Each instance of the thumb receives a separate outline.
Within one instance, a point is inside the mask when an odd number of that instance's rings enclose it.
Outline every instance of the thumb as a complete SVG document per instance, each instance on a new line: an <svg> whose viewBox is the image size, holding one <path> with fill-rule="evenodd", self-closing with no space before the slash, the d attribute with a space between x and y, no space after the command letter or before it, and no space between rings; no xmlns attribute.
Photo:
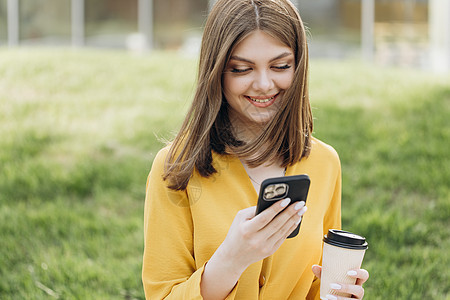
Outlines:
<svg viewBox="0 0 450 300"><path fill-rule="evenodd" d="M246 219L250 219L254 217L256 213L256 206L251 206L253 207L250 207L243 209L239 212L242 217Z"/></svg>
<svg viewBox="0 0 450 300"><path fill-rule="evenodd" d="M312 271L316 277L320 279L321 277L321 273L322 267L318 265L313 265L312 267Z"/></svg>

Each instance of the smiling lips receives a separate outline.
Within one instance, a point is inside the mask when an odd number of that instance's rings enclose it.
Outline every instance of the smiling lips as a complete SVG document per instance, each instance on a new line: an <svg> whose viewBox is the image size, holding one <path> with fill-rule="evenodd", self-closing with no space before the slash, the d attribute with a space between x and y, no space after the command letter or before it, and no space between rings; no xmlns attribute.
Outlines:
<svg viewBox="0 0 450 300"><path fill-rule="evenodd" d="M271 105L275 102L275 100L280 93L278 93L271 96L258 96L256 97L244 96L250 103L258 107L267 107Z"/></svg>

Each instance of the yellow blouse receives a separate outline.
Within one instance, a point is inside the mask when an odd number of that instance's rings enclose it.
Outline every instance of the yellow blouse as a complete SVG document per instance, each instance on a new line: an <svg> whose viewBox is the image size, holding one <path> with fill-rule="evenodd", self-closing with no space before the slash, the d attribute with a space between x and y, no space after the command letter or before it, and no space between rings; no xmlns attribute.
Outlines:
<svg viewBox="0 0 450 300"><path fill-rule="evenodd" d="M257 202L257 194L239 158L229 155L220 155L213 152L213 165L218 172L207 179L195 172L185 191L174 191L168 188L162 178L164 163L168 150L167 146L157 154L147 181L144 222L145 243L142 276L146 299L202 299L200 292L200 283L205 264L224 240L235 216L238 211L251 206L255 206ZM248 267L242 275L227 299L319 299L319 280L315 279L311 269L313 264L321 264L322 242L323 235L331 228L341 229L341 173L339 157L333 148L313 138L311 155L288 167L285 175L308 174L311 180L307 202L308 210L303 217L299 233L295 238L287 239L273 255Z"/></svg>

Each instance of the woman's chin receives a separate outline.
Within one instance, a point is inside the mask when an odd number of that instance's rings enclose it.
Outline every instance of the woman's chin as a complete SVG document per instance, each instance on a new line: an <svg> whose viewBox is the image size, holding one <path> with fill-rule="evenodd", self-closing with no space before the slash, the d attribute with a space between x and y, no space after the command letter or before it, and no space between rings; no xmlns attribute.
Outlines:
<svg viewBox="0 0 450 300"><path fill-rule="evenodd" d="M269 122L273 119L274 115L269 113L253 113L255 114L251 114L249 120L250 118L251 122L255 123L255 125L258 125L263 126Z"/></svg>

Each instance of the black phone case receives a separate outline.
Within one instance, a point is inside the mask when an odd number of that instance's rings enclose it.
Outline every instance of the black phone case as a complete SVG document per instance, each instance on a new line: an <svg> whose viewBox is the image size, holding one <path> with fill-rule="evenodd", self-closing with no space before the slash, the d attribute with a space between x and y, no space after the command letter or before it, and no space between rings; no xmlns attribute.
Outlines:
<svg viewBox="0 0 450 300"><path fill-rule="evenodd" d="M290 198L291 202L290 205L295 202L302 201L306 202L310 184L310 179L308 175L304 174L302 175L297 175L271 178L264 180L261 184L258 200L256 214L260 213L278 201L285 198ZM289 238L295 237L298 234L301 223L301 221L296 229L287 237ZM282 191L287 188L287 190Z"/></svg>

